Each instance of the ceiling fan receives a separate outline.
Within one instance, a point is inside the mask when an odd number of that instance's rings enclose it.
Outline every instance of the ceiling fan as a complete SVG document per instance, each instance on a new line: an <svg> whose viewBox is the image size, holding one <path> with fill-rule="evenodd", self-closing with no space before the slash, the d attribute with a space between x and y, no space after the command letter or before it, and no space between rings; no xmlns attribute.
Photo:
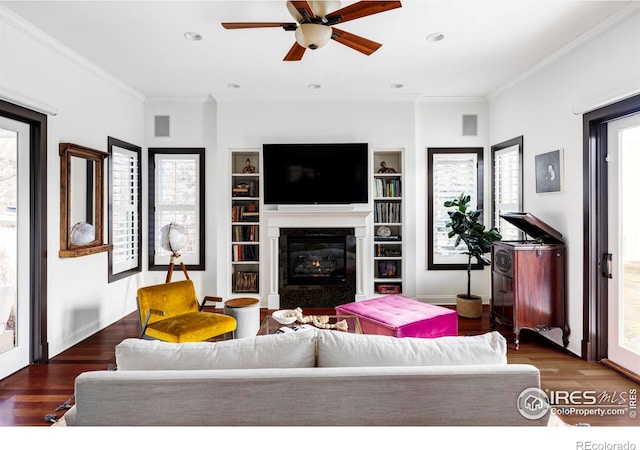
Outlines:
<svg viewBox="0 0 640 450"><path fill-rule="evenodd" d="M400 1L360 1L340 9L333 10L340 7L340 1L287 1L285 5L296 22L223 22L222 26L226 29L238 29L279 27L287 31L294 31L296 41L284 58L284 61L300 61L308 48L314 50L323 46L331 39L367 55L371 54L381 47L381 44L351 33L339 29L334 26L341 23L398 8L402 6Z"/></svg>

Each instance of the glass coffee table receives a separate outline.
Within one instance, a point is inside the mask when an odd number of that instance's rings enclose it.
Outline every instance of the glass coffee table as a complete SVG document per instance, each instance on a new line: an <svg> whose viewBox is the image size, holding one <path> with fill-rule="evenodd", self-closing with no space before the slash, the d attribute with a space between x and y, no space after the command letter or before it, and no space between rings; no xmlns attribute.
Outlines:
<svg viewBox="0 0 640 450"><path fill-rule="evenodd" d="M262 335L272 334L284 327L291 328L296 328L304 325L298 322L287 325L282 324L277 321L270 315L265 317L257 334ZM354 315L328 315L329 320L328 324L334 324L342 320L345 320L348 328L345 332L349 333L362 334L359 318ZM312 323L307 325L313 327Z"/></svg>

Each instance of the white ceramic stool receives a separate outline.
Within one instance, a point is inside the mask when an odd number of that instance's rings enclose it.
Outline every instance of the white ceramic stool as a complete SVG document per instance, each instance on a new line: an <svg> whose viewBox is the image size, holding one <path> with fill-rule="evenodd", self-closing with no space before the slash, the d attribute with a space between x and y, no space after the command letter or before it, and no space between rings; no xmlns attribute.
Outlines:
<svg viewBox="0 0 640 450"><path fill-rule="evenodd" d="M224 305L224 314L232 316L237 320L237 327L233 334L235 338L239 338L256 336L260 327L260 315L259 300L254 298L237 298L226 301Z"/></svg>

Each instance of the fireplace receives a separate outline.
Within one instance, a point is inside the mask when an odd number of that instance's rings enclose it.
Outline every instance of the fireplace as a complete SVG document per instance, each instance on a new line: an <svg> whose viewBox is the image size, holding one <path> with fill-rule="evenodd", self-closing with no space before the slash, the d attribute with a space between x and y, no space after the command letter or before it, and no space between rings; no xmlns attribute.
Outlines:
<svg viewBox="0 0 640 450"><path fill-rule="evenodd" d="M309 307L332 308L338 305L354 301L356 281L356 239L352 228L341 229L321 228L304 228L286 229L282 228L280 238L280 273L279 292L281 308Z"/></svg>
<svg viewBox="0 0 640 450"><path fill-rule="evenodd" d="M292 285L346 285L347 236L336 236L324 235L312 236L290 236L287 241L287 284Z"/></svg>
<svg viewBox="0 0 640 450"><path fill-rule="evenodd" d="M350 205L297 205L265 210L262 214L264 220L263 225L267 239L264 253L268 307L272 309L288 309L298 307L307 307L330 308L342 304L366 299L365 286L373 286L370 258L365 261L368 232L371 212L367 205L361 208ZM290 238L294 239L302 236L338 236L346 239L345 276L345 284L291 284L288 275L287 246Z"/></svg>

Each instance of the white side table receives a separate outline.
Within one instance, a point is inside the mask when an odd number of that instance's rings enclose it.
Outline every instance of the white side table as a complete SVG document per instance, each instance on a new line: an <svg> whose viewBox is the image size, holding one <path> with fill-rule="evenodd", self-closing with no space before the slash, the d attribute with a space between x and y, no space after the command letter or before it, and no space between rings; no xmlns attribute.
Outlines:
<svg viewBox="0 0 640 450"><path fill-rule="evenodd" d="M237 320L237 328L233 334L235 338L239 338L256 336L260 327L260 315L259 300L255 298L247 298L243 297L229 300L224 303L224 314L232 316Z"/></svg>

